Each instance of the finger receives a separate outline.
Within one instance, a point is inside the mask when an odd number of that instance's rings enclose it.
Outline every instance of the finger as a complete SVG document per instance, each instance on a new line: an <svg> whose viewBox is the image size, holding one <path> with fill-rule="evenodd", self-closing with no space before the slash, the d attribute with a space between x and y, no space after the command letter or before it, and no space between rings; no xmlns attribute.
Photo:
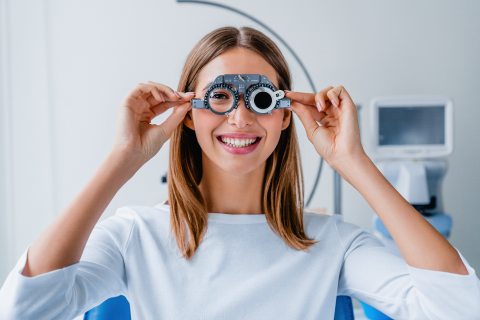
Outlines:
<svg viewBox="0 0 480 320"><path fill-rule="evenodd" d="M156 97L154 98L159 102L157 103L163 102L165 101L163 97L157 87L154 86L152 89L151 94L152 92L152 96Z"/></svg>
<svg viewBox="0 0 480 320"><path fill-rule="evenodd" d="M294 112L302 105L308 109L312 116L315 120L316 121L321 123L322 120L327 116L325 112L318 112L318 109L314 106L308 105L304 105L298 102L293 101L291 104L291 108L292 108Z"/></svg>
<svg viewBox="0 0 480 320"><path fill-rule="evenodd" d="M163 95L160 92L156 87L152 87L152 92L148 97L146 96L145 95L146 99L150 106L154 106L159 104L165 102Z"/></svg>
<svg viewBox="0 0 480 320"><path fill-rule="evenodd" d="M308 106L301 103L298 103L292 102L290 106L294 110L295 114L299 117L302 123L305 128L308 139L312 142L314 141L315 132L317 131L320 126L319 125L316 121L316 120L310 111ZM318 113L318 110L314 111Z"/></svg>
<svg viewBox="0 0 480 320"><path fill-rule="evenodd" d="M290 91L285 91L285 96L295 101L305 104L316 106L317 106L318 109L317 100L317 96L325 96L326 99L326 94L329 90L333 88L332 86L329 87L322 90L316 94ZM324 103L323 108L325 108L326 107Z"/></svg>
<svg viewBox="0 0 480 320"><path fill-rule="evenodd" d="M167 100L176 101L181 99L181 96L175 91L169 87L160 83L152 82L153 81L148 81L147 84L154 86L161 92L165 94L167 99Z"/></svg>
<svg viewBox="0 0 480 320"><path fill-rule="evenodd" d="M327 94L328 97L334 106L337 107L340 105L341 100L348 100L352 101L348 93L344 87L343 86L339 86L335 88L328 91Z"/></svg>
<svg viewBox="0 0 480 320"><path fill-rule="evenodd" d="M151 107L155 106L163 102L163 100L158 101L157 98L156 98L152 95L150 96L146 99L150 106Z"/></svg>
<svg viewBox="0 0 480 320"><path fill-rule="evenodd" d="M147 97L147 101L150 105L150 107L153 107L163 103L166 104L173 106L175 106L180 105L178 104L182 102L180 101L166 101L168 102L157 101L157 99L152 96L151 95L148 99ZM161 94L160 92L160 96L163 96ZM162 98L164 97L160 97Z"/></svg>
<svg viewBox="0 0 480 320"><path fill-rule="evenodd" d="M137 96L137 99L141 99L145 100L152 96L151 93L148 92L148 93L143 92L138 98Z"/></svg>
<svg viewBox="0 0 480 320"><path fill-rule="evenodd" d="M177 101L172 101L166 102L169 106L170 107L179 105L182 102L188 101L194 97L196 93L192 92L184 93L180 92L176 92L181 96L181 99ZM156 106L160 103L165 102L165 100L156 101L158 100L152 96L151 96L146 99L150 106ZM158 92L161 98L163 99L162 93Z"/></svg>
<svg viewBox="0 0 480 320"><path fill-rule="evenodd" d="M137 99L141 97L147 98L151 93L152 87L152 86L142 83L140 83L130 91L127 95L127 97L133 97Z"/></svg>
<svg viewBox="0 0 480 320"><path fill-rule="evenodd" d="M191 106L192 106L190 102L185 102L174 109L171 115L161 124L157 128L157 129L162 137L164 142L168 140L175 129L185 117Z"/></svg>
<svg viewBox="0 0 480 320"><path fill-rule="evenodd" d="M291 107L295 113L297 111L300 105L302 105L309 110L313 118L324 127L338 126L338 111L335 109L333 113L328 111L332 104L327 99L325 102L328 106L326 110L318 112L318 108L310 105L304 105L294 101L291 103ZM347 103L346 108L350 107Z"/></svg>
<svg viewBox="0 0 480 320"><path fill-rule="evenodd" d="M191 100L189 99L195 98L196 94L195 92L185 92L187 93L181 92L176 92L180 95L181 99L181 100L186 101Z"/></svg>
<svg viewBox="0 0 480 320"><path fill-rule="evenodd" d="M179 106L181 103L182 102L174 101L167 101L169 102L161 103L159 104L150 108L151 111L157 116L163 113L170 108Z"/></svg>
<svg viewBox="0 0 480 320"><path fill-rule="evenodd" d="M285 93L285 96L291 99L293 100L291 101L296 101L306 105L315 105L315 94L313 93L307 93L299 92L289 91Z"/></svg>
<svg viewBox="0 0 480 320"><path fill-rule="evenodd" d="M165 103L161 103L149 109L154 113L155 117L159 115L164 113L166 111L172 107L175 107L172 105L170 106Z"/></svg>
<svg viewBox="0 0 480 320"><path fill-rule="evenodd" d="M127 96L131 96L135 98L139 98L143 93L152 93L153 88L157 88L160 94L159 93L160 98L164 101L168 100L173 101L177 101L181 98L180 95L170 88L169 87L159 83L156 83L149 81L146 83L140 83L133 89L129 92Z"/></svg>
<svg viewBox="0 0 480 320"><path fill-rule="evenodd" d="M327 92L334 88L331 86L329 87L324 89L317 93L315 97L316 105L317 109L321 112L322 111L326 111L329 106L330 106L330 102L327 99Z"/></svg>
<svg viewBox="0 0 480 320"><path fill-rule="evenodd" d="M158 92L161 100L156 100L159 98L155 98L152 94L146 94L142 95L143 98L147 98L146 99L151 105L155 105L159 103L165 102L165 99L160 91Z"/></svg>

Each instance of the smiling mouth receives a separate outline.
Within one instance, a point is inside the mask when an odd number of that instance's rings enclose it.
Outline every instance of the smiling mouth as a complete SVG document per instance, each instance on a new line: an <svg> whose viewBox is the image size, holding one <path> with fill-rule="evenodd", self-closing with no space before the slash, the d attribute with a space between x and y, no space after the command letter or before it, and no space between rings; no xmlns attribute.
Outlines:
<svg viewBox="0 0 480 320"><path fill-rule="evenodd" d="M255 144L261 139L260 137L249 139L245 139L233 138L218 136L217 139L222 143L235 148L243 148L248 147Z"/></svg>

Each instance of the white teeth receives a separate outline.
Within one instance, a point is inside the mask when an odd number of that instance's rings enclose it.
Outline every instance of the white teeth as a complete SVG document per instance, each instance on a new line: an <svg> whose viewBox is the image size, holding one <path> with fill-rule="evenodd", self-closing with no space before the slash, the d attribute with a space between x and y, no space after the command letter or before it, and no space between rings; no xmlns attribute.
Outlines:
<svg viewBox="0 0 480 320"><path fill-rule="evenodd" d="M221 141L230 146L240 148L248 146L252 144L257 140L255 139L237 139L223 138L222 136Z"/></svg>

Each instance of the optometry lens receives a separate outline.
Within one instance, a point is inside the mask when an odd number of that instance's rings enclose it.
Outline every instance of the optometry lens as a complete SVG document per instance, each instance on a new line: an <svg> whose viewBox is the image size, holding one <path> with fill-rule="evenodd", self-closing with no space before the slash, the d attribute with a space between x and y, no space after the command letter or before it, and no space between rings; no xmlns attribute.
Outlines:
<svg viewBox="0 0 480 320"><path fill-rule="evenodd" d="M265 109L271 106L272 102L272 98L271 95L266 92L260 92L256 94L253 100L254 104L259 108L261 109Z"/></svg>
<svg viewBox="0 0 480 320"><path fill-rule="evenodd" d="M216 111L219 112L225 112L229 110L231 108L235 101L233 96L231 92L227 90L222 88L219 88L214 90L209 94L208 99L211 108Z"/></svg>
<svg viewBox="0 0 480 320"><path fill-rule="evenodd" d="M196 98L192 98L191 101L193 108L200 109L208 109L215 114L228 116L229 113L236 108L240 100L244 100L247 108L259 115L272 114L272 111L278 108L289 108L291 99L285 97L283 90L277 90L266 76L257 74L226 74L224 75L219 75L211 85L207 91L203 100ZM240 97L242 93L244 97Z"/></svg>

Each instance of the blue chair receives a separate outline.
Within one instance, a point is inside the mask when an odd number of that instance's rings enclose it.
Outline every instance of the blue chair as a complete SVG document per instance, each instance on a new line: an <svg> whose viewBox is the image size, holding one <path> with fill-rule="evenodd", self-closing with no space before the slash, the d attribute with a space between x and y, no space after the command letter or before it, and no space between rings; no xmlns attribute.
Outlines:
<svg viewBox="0 0 480 320"><path fill-rule="evenodd" d="M380 311L363 302L359 301L361 304L364 310L365 315L368 319L377 320L393 320L393 319L384 314Z"/></svg>
<svg viewBox="0 0 480 320"><path fill-rule="evenodd" d="M354 316L352 300L351 297L347 296L337 296L335 309L334 320L354 320Z"/></svg>
<svg viewBox="0 0 480 320"><path fill-rule="evenodd" d="M122 295L108 299L98 306L93 308L86 312L84 316L84 320L131 320L130 304L129 303L125 296Z"/></svg>
<svg viewBox="0 0 480 320"><path fill-rule="evenodd" d="M88 311L84 316L84 320L131 320L130 306L128 300L123 295L108 299L98 306ZM353 306L351 298L348 296L337 296L335 310L334 320L354 320Z"/></svg>

